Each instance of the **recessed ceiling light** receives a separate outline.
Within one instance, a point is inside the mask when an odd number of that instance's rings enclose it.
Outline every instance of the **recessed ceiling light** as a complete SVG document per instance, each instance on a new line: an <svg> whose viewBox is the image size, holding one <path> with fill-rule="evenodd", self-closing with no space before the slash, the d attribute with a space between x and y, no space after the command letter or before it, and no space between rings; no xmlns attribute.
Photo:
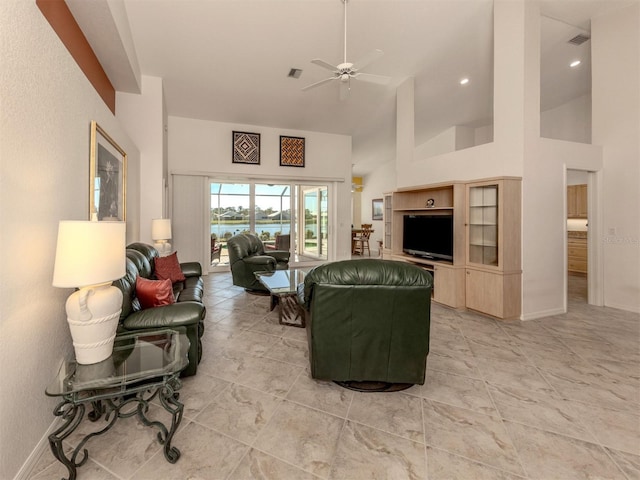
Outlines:
<svg viewBox="0 0 640 480"><path fill-rule="evenodd" d="M579 60L574 60L574 61L570 63L570 67L574 68L581 64L581 61Z"/></svg>
<svg viewBox="0 0 640 480"><path fill-rule="evenodd" d="M468 84L470 80L468 79L470 78L464 78L462 79L461 79L459 83L462 85L464 85Z"/></svg>

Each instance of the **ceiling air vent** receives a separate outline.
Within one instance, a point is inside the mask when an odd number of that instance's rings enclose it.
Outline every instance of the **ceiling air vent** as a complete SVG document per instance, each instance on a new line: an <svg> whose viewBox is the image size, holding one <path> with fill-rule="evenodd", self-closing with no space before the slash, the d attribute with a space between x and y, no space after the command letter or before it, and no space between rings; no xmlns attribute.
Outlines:
<svg viewBox="0 0 640 480"><path fill-rule="evenodd" d="M568 43L575 45L580 45L584 43L590 39L590 36L583 34L579 34L569 40Z"/></svg>
<svg viewBox="0 0 640 480"><path fill-rule="evenodd" d="M300 69L295 68L291 68L288 74L288 77L297 79L301 76L302 70Z"/></svg>

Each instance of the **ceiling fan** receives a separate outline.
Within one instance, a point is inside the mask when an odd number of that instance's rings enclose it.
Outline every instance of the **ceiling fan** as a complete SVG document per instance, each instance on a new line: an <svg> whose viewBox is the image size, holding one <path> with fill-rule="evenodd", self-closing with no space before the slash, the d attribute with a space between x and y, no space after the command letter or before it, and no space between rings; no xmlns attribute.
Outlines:
<svg viewBox="0 0 640 480"><path fill-rule="evenodd" d="M389 77L360 72L362 69L384 54L382 50L376 49L371 52L357 62L351 63L347 61L347 4L348 0L341 0L344 5L344 62L335 66L321 59L315 59L310 62L327 69L333 72L332 76L309 85L302 88L303 91L316 87L335 80L339 80L340 84L340 100L346 99L349 93L351 79L356 79L372 83L384 85L388 84L392 78Z"/></svg>

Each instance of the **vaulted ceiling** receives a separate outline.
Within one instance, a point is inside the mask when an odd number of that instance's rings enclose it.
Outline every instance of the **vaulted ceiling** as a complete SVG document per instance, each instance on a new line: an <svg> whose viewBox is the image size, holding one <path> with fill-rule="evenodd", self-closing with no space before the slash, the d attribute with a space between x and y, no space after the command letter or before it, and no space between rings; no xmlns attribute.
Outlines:
<svg viewBox="0 0 640 480"><path fill-rule="evenodd" d="M344 6L342 0L123 0L134 51L128 55L137 60L141 74L162 77L168 115L227 122L352 135L354 174L362 175L395 156L395 88L408 77L415 77L415 125L417 145L454 125L479 126L491 123L493 78L493 0L347 0L347 61L353 63L374 49L381 49L385 54L362 71L393 78L386 87L352 79L348 99L339 100L339 80L302 92L302 87L331 76L331 72L310 62L317 57L335 65L344 61ZM628 4L636 0L550 0L541 2L541 103L544 111L590 91L590 41L578 46L566 42L579 34L589 35L591 17ZM113 60L115 50L99 17L114 13L99 6L97 1L66 0L117 89L128 90L127 81ZM287 77L291 67L303 70L298 79ZM567 66L575 57L583 60L579 68L572 69ZM471 80L463 86L458 82L465 77Z"/></svg>

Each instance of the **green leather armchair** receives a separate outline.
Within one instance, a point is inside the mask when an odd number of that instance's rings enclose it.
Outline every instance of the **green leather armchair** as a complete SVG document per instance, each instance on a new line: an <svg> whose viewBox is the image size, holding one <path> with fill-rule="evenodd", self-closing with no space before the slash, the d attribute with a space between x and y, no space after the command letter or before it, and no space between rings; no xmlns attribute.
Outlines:
<svg viewBox="0 0 640 480"><path fill-rule="evenodd" d="M264 245L257 235L250 233L241 233L230 238L227 242L230 266L232 274L233 284L239 286L243 287L248 290L268 291L256 278L254 273L260 271L287 270L290 256L290 251L274 250L270 250L265 253Z"/></svg>
<svg viewBox="0 0 640 480"><path fill-rule="evenodd" d="M311 374L313 378L341 382L383 382L391 384L424 384L427 358L429 348L431 292L433 283L431 274L412 264L385 260L364 259L329 263L315 268L309 272L298 289L298 301L305 310Z"/></svg>

